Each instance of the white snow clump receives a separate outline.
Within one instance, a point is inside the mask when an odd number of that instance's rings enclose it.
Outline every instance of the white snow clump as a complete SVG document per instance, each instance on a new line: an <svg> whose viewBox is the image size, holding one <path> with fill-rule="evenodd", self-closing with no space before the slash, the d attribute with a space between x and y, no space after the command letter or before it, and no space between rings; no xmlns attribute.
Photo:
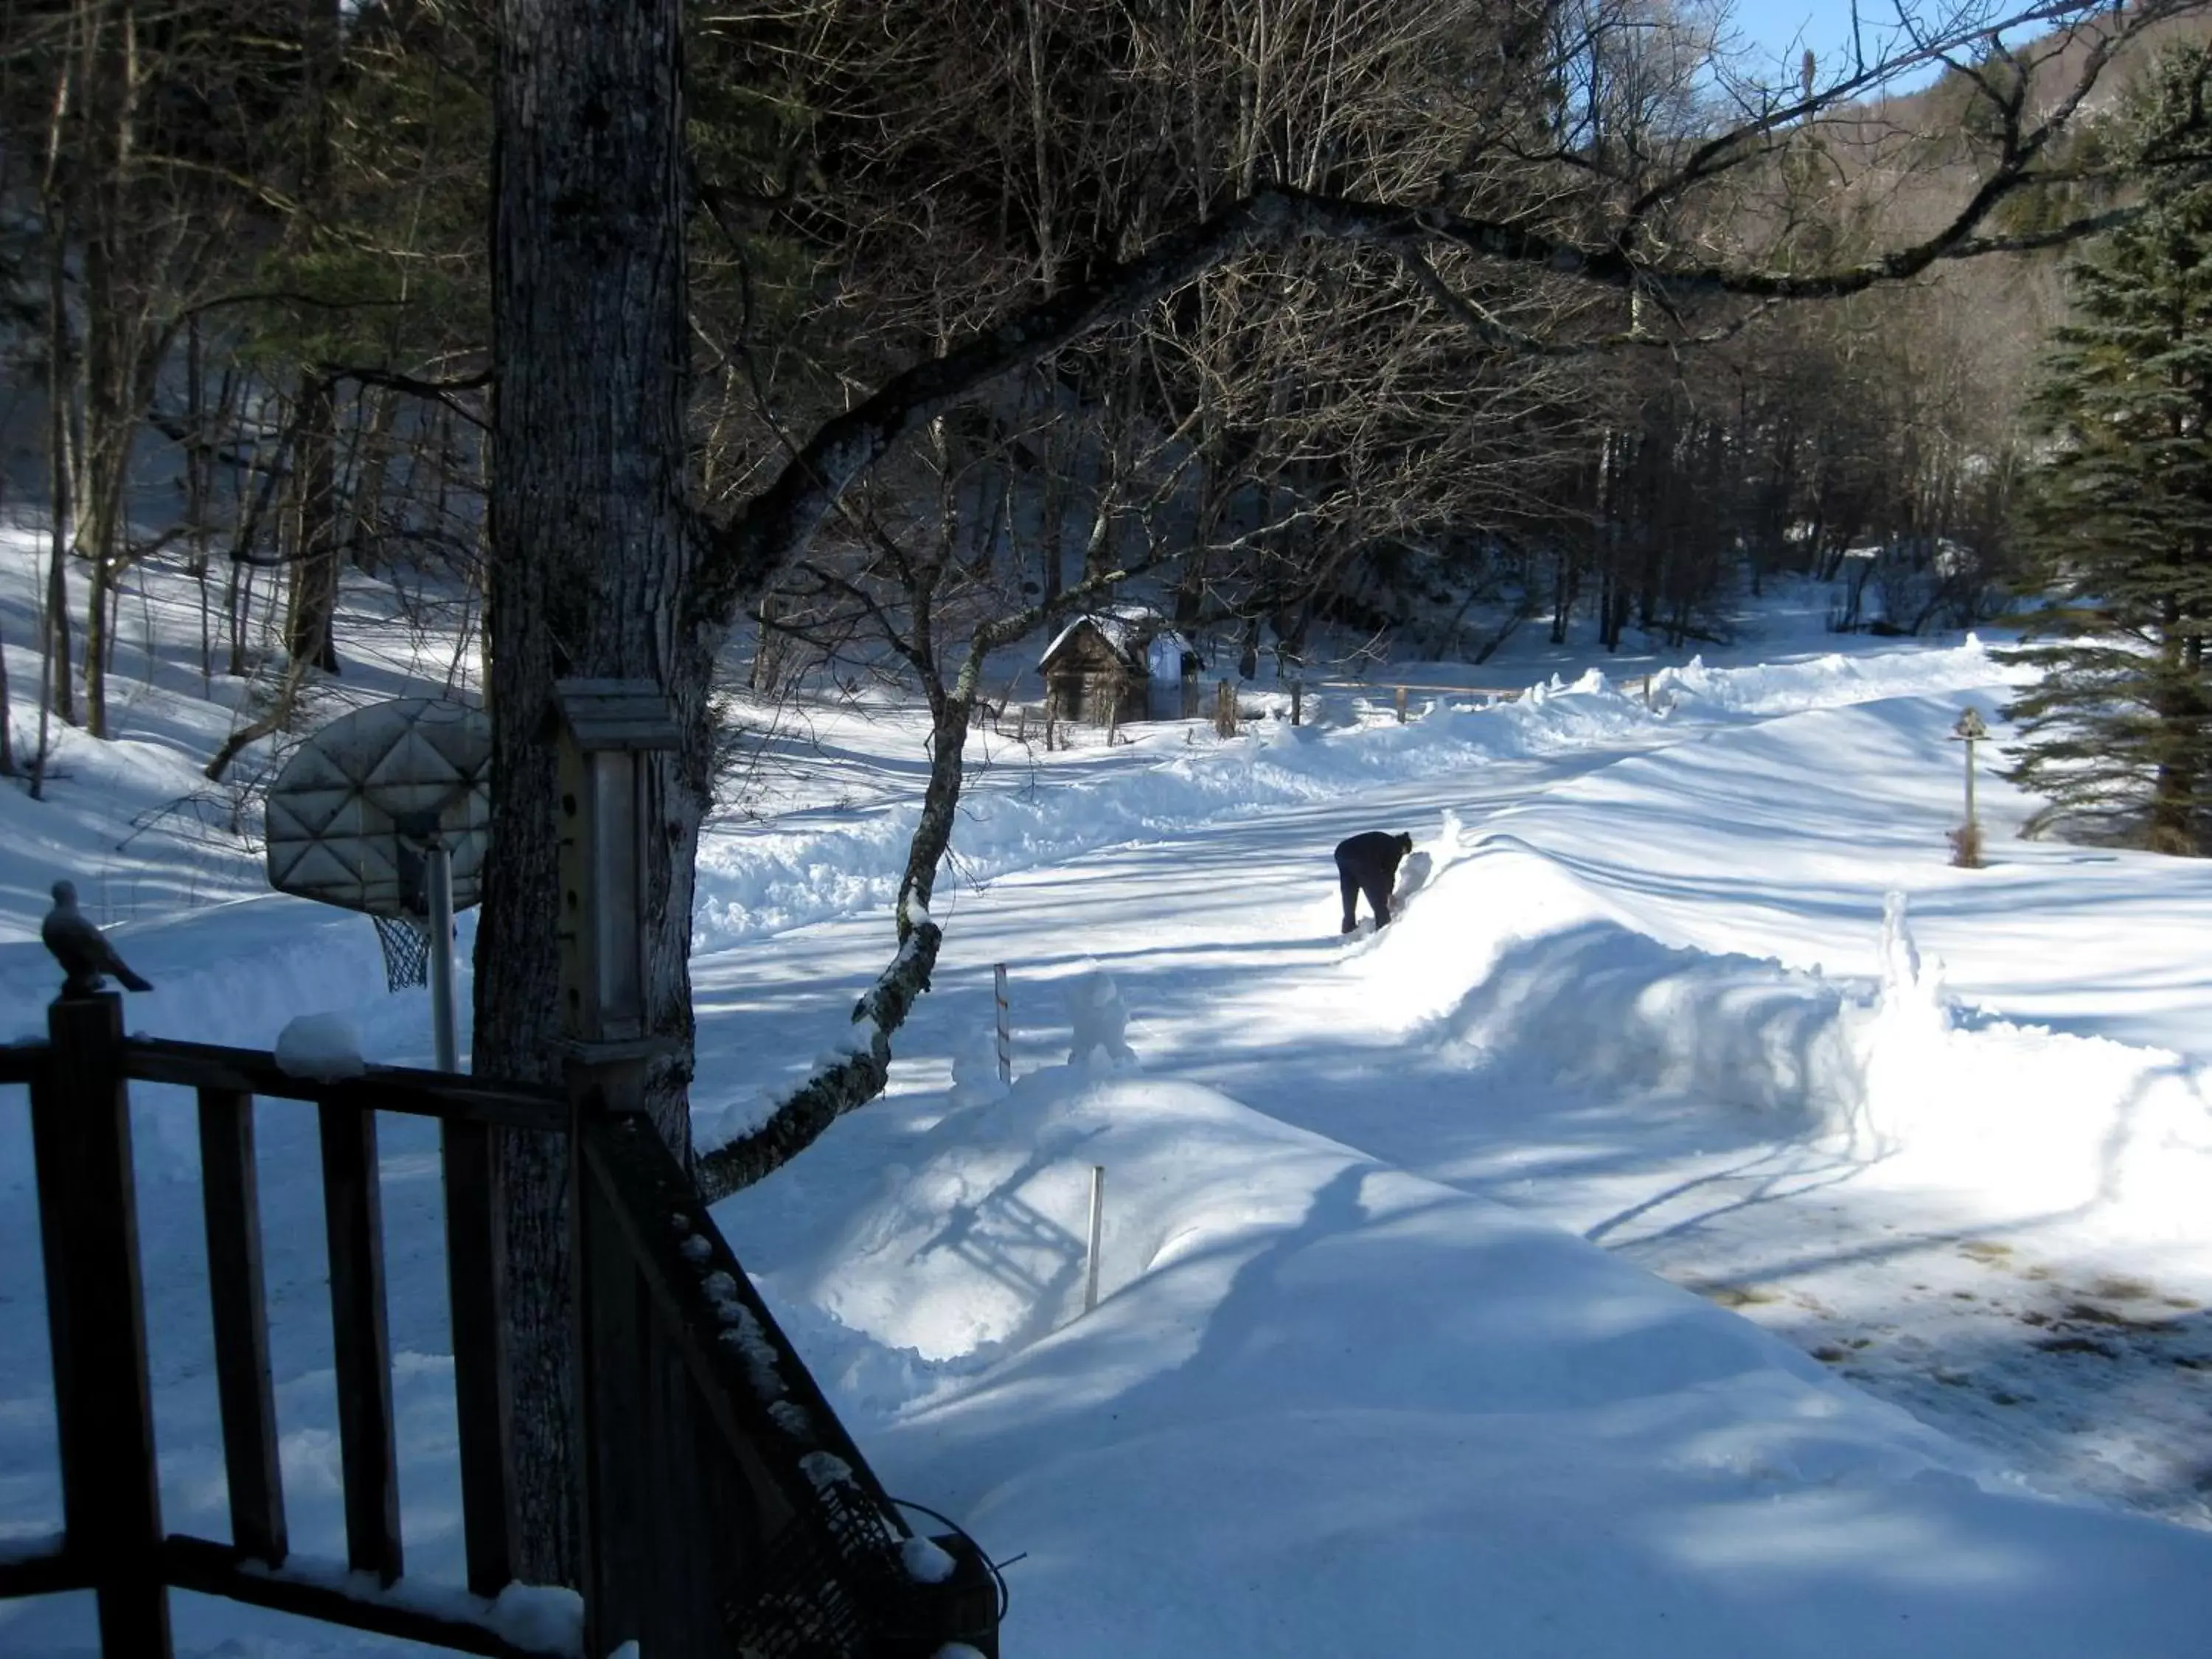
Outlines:
<svg viewBox="0 0 2212 1659"><path fill-rule="evenodd" d="M1133 1066L1137 1058L1125 1039L1128 1014L1115 981L1103 969L1096 968L1069 981L1063 994L1073 1026L1069 1065L1082 1065L1093 1049L1103 1048L1110 1064Z"/></svg>
<svg viewBox="0 0 2212 1659"><path fill-rule="evenodd" d="M331 1081L362 1075L366 1070L358 1031L350 1020L338 1013L303 1014L290 1020L279 1034L274 1051L275 1064L289 1076L319 1081Z"/></svg>

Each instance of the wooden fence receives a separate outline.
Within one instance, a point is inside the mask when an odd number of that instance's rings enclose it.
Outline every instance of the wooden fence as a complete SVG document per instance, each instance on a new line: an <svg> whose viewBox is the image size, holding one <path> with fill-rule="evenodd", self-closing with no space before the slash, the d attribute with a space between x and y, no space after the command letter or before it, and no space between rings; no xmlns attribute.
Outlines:
<svg viewBox="0 0 2212 1659"><path fill-rule="evenodd" d="M64 1533L52 1547L0 1559L0 1598L91 1589L107 1659L169 1659L169 1588L228 1597L324 1621L506 1659L545 1651L519 1644L494 1606L517 1559L495 1133L562 1134L571 1142L585 1585L583 1652L599 1659L631 1638L653 1659L774 1659L799 1655L921 1659L956 1639L995 1656L1000 1601L990 1567L962 1537L939 1538L953 1570L917 1576L906 1563L911 1532L750 1284L682 1168L645 1119L546 1091L396 1067L325 1083L285 1074L265 1053L123 1037L119 999L107 994L52 1004L47 1043L0 1048L0 1084L29 1088L62 1474ZM220 1411L232 1527L228 1542L165 1532L161 1517L130 1127L131 1079L196 1090ZM441 1121L467 1594L408 1583L400 1532L377 1152L378 1113L429 1115ZM318 1113L343 1484L344 1563L299 1562L289 1549L273 1404L254 1140L254 1100L302 1102Z"/></svg>

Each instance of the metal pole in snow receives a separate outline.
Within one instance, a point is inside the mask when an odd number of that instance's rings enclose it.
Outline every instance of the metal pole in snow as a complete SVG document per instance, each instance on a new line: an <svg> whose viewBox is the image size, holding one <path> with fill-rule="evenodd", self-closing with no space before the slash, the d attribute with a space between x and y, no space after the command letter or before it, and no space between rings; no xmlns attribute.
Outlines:
<svg viewBox="0 0 2212 1659"><path fill-rule="evenodd" d="M1097 1304L1102 1238L1104 1166L1094 1165L1091 1169L1091 1200L1086 1254L1086 1265L1084 1311L1088 1314Z"/></svg>
<svg viewBox="0 0 2212 1659"><path fill-rule="evenodd" d="M453 951L453 912L451 856L441 836L433 833L426 848L426 878L429 903L428 982L431 994L435 1069L451 1073L458 1069L458 1041Z"/></svg>
<svg viewBox="0 0 2212 1659"><path fill-rule="evenodd" d="M994 970L996 1054L999 1074L1002 1084L1010 1085L1012 1079L1011 1060L1010 1018L1007 973L1006 963L998 963Z"/></svg>

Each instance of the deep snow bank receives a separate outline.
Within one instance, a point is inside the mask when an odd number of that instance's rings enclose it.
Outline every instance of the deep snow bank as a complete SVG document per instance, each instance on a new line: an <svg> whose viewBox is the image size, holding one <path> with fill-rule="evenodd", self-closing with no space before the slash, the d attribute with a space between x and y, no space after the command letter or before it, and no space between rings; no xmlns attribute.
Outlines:
<svg viewBox="0 0 2212 1659"><path fill-rule="evenodd" d="M2021 672L1998 665L1978 636L1970 633L1959 646L1937 649L1914 648L1873 654L1826 653L1798 660L1726 669L1708 669L1700 657L1679 668L1662 668L1653 676L1653 701L1669 701L1686 712L1770 717L1881 699L1955 691L2020 678Z"/></svg>
<svg viewBox="0 0 2212 1659"><path fill-rule="evenodd" d="M1364 1004L1399 1010L1407 1036L1507 1087L1516 1075L1612 1093L1682 1096L1769 1115L1772 1135L1829 1142L1854 1158L1886 1164L1885 1178L1978 1191L2024 1212L2060 1213L2098 1204L2125 1205L2133 1224L2178 1239L2195 1236L2202 1193L2212 1185L2212 1115L2189 1066L2172 1053L2002 1019L1960 1006L1944 988L1942 967L1917 948L1904 895L1888 896L1874 978L1835 979L1748 956L1670 946L1638 930L1615 897L1516 836L1493 835L1449 860L1394 927L1349 955L1342 969Z"/></svg>
<svg viewBox="0 0 2212 1659"><path fill-rule="evenodd" d="M1975 1455L1856 1391L1756 1328L1551 1227L1384 1165L1191 1084L1053 1070L1021 1079L1005 1100L946 1115L766 1286L895 1490L929 1492L999 1553L1020 1551L1008 1640L1066 1656L1197 1650L1232 1659L1294 1652L1850 1655L2187 1655L2211 1601L2204 1537L1983 1488ZM1091 1164L1107 1169L1103 1301L1079 1316L1084 1202ZM722 1208L742 1252L749 1229L781 1229L774 1200Z"/></svg>

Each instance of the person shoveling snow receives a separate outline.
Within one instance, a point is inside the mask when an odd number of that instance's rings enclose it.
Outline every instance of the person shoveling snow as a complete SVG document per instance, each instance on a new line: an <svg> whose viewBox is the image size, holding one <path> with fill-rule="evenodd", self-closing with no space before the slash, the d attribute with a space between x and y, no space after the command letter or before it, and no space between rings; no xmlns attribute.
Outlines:
<svg viewBox="0 0 2212 1659"><path fill-rule="evenodd" d="M1411 834L1370 831L1348 838L1338 845L1334 851L1343 908L1342 933L1355 932L1357 902L1361 893L1365 896L1378 929L1391 921L1391 895L1401 863L1412 854L1413 843Z"/></svg>

